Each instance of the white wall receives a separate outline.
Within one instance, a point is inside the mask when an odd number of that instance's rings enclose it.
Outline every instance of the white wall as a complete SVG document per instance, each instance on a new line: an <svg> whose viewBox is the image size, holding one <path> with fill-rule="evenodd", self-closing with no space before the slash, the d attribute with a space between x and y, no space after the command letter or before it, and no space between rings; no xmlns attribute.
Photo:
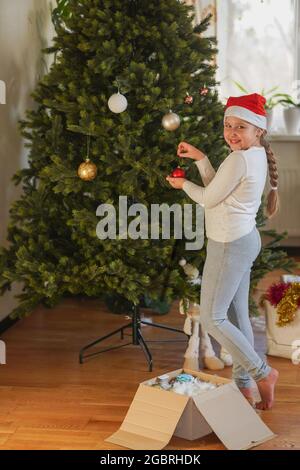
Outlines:
<svg viewBox="0 0 300 470"><path fill-rule="evenodd" d="M281 242L281 246L286 247L300 247L300 167L299 163L300 147L300 136L282 136L273 134L270 139L270 142L277 159L277 166L279 177L279 185L280 211L271 219L266 224L265 229L274 229L281 234L284 230L288 232L288 236ZM266 189L266 195L270 190L269 180Z"/></svg>
<svg viewBox="0 0 300 470"><path fill-rule="evenodd" d="M6 233L9 217L9 209L12 203L20 193L20 188L16 188L11 181L13 174L21 167L26 166L27 156L23 141L18 130L18 120L23 118L26 109L35 106L30 96L38 80L49 67L51 57L47 57L41 54L41 48L48 46L54 34L54 30L51 20L51 4L55 5L55 0L0 0L0 81L4 82L6 87L6 104L0 104L0 231L0 244L6 246ZM7 316L16 304L13 295L20 290L20 286L15 286L13 290L0 297L0 320ZM1 96L0 103L4 101ZM3 83L1 88L3 93Z"/></svg>

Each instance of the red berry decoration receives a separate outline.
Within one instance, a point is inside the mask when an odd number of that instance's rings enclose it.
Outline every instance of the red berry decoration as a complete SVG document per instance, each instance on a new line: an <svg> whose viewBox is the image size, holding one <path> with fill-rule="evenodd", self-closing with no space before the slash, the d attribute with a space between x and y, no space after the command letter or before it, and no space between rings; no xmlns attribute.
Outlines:
<svg viewBox="0 0 300 470"><path fill-rule="evenodd" d="M179 167L177 167L177 168L173 170L170 176L176 178L185 178L186 174L185 175L185 170Z"/></svg>
<svg viewBox="0 0 300 470"><path fill-rule="evenodd" d="M193 96L192 96L187 93L187 95L184 99L184 103L186 104L190 104L189 105L193 103Z"/></svg>
<svg viewBox="0 0 300 470"><path fill-rule="evenodd" d="M204 96L207 95L208 91L209 91L207 87L202 87L204 88L200 88L199 91L200 95Z"/></svg>

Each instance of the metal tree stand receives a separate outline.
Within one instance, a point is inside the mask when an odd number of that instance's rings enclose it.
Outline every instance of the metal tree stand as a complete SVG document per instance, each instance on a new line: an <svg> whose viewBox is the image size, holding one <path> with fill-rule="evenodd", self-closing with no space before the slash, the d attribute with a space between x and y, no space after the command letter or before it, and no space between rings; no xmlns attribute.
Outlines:
<svg viewBox="0 0 300 470"><path fill-rule="evenodd" d="M149 322L144 320L141 320L140 315L140 307L134 305L133 309L132 320L131 322L104 336L99 338L91 343L88 344L81 349L79 355L79 361L81 365L85 358L95 356L100 354L114 349L118 349L131 344L135 345L139 345L142 349L146 357L149 367L149 371L151 372L153 367L153 363L152 356L146 343L142 335L141 330L141 324L149 325L149 326L171 331L184 334L188 338L184 331L167 326ZM84 352L99 343L109 338L116 334L120 333L122 341L124 338L124 330L131 327L132 331L132 342L110 347L90 354L84 355ZM185 341L187 340L152 340L148 342L178 342Z"/></svg>

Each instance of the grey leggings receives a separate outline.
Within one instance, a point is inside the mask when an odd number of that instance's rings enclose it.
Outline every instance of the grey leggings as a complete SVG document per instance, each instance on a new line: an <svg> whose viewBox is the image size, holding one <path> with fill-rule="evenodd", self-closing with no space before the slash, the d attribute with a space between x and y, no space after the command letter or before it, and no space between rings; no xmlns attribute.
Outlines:
<svg viewBox="0 0 300 470"><path fill-rule="evenodd" d="M233 378L239 387L251 387L251 378L257 381L267 376L271 369L258 355L254 349L254 341L252 328L249 318L249 292L251 268L261 249L261 240L259 232L255 225L251 232L231 242L218 242L208 238L206 259L202 275L200 309L201 313L200 318L202 327L213 337L233 356Z"/></svg>

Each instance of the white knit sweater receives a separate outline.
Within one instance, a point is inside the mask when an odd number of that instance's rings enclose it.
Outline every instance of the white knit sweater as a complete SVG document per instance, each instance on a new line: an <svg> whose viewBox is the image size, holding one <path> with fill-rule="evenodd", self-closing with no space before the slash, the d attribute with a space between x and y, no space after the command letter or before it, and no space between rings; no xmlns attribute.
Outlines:
<svg viewBox="0 0 300 470"><path fill-rule="evenodd" d="M229 242L239 238L251 232L256 223L255 219L259 208L266 181L268 166L266 153L264 147L253 146L246 150L239 150L231 152L221 164L216 173L207 156L199 161L195 161L205 187L199 186L190 181L185 181L182 188L190 198L205 208L205 220L206 236L216 241Z"/></svg>

